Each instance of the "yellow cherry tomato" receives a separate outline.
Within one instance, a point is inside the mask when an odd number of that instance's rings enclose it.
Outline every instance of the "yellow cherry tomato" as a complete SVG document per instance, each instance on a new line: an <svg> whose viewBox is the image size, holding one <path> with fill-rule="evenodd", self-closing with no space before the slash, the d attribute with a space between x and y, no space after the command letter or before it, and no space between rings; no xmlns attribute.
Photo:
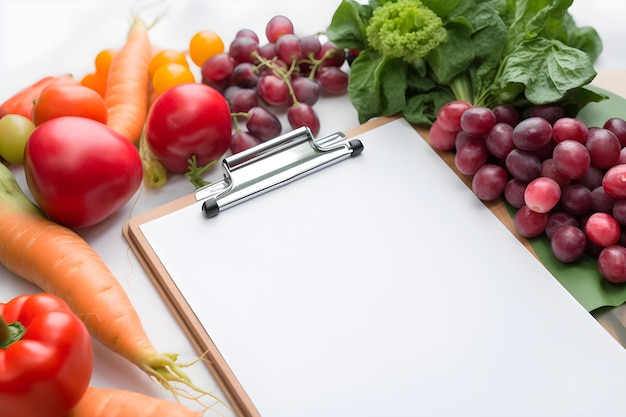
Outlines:
<svg viewBox="0 0 626 417"><path fill-rule="evenodd" d="M179 51L168 49L164 49L153 56L150 62L149 67L149 74L151 79L153 78L156 71L162 66L166 64L173 63L177 63L189 67L188 62L185 53Z"/></svg>
<svg viewBox="0 0 626 417"><path fill-rule="evenodd" d="M223 52L225 48L224 43L220 36L216 33L208 30L204 30L197 33L191 38L189 46L189 54L191 59L197 66L201 66L208 59L213 56Z"/></svg>
<svg viewBox="0 0 626 417"><path fill-rule="evenodd" d="M155 72L152 81L153 88L156 94L160 94L172 87L179 84L195 82L195 78L192 72L187 66L177 63L168 63L158 68Z"/></svg>

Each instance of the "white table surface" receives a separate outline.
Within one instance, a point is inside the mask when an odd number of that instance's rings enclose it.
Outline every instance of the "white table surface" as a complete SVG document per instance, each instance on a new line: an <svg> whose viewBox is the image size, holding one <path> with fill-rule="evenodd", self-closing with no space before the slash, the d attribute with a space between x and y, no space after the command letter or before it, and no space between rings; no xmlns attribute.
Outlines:
<svg viewBox="0 0 626 417"><path fill-rule="evenodd" d="M339 0L306 1L248 0L215 1L185 0L135 2L120 0L0 0L0 101L43 76L71 73L79 78L93 69L93 58L102 49L120 47L125 38L134 5L143 4L154 5L143 12L148 15L167 7L165 17L150 31L152 42L163 48L184 49L193 34L202 29L215 30L228 43L240 28L252 28L264 39L265 22L278 13L292 18L298 34L309 34L326 29ZM131 217L191 192L194 188L181 176L171 177L167 185L158 191L142 188L123 210L101 224L78 231L103 258L125 287L144 323L147 333L159 351L181 353L181 361L192 361L197 354L129 248L121 233L122 224ZM570 9L578 25L593 25L603 38L604 50L596 66L599 71L626 68L626 55L621 44L626 37L626 28L622 21L626 11L626 3L622 0L576 0ZM95 369L92 381L93 386L129 389L165 398L172 398L140 371L118 356L95 343ZM316 106L322 124L321 135L352 128L358 124L356 113L346 97L322 99ZM0 301L4 302L19 294L39 291L0 266ZM209 390L217 389L215 382L205 367L198 365L189 369L189 374L201 386ZM15 174L25 190L26 186L20 167L12 167ZM235 415L225 407L216 406L215 410L226 416ZM222 174L216 169L209 174L209 179L218 179Z"/></svg>

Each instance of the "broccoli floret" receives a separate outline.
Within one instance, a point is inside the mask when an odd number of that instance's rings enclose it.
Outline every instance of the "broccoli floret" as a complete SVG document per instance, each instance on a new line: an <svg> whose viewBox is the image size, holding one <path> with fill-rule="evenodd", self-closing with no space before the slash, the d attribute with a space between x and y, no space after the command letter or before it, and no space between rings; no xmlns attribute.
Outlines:
<svg viewBox="0 0 626 417"><path fill-rule="evenodd" d="M424 57L446 39L446 30L440 17L427 7L419 0L392 0L385 3L373 11L366 30L367 40L370 46L384 56L391 58L401 58L408 62Z"/></svg>

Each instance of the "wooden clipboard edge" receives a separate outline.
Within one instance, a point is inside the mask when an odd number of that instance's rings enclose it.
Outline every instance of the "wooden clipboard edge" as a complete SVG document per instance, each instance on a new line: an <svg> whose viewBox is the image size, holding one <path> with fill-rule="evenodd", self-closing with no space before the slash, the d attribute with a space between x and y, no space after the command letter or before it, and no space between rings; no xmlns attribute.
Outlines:
<svg viewBox="0 0 626 417"><path fill-rule="evenodd" d="M258 411L222 355L172 279L165 268L151 248L140 229L140 225L195 203L194 195L190 194L138 215L126 222L123 227L123 234L133 252L177 320L200 355L205 355L207 366L239 417L261 417ZM532 248L526 240L516 232L513 222L502 201L496 201L484 203L513 234L533 253ZM400 118L400 116L376 118L345 132L346 137L354 137ZM471 180L456 169L453 153L440 151L430 146L467 185L471 188ZM430 144L428 129L420 126L414 126L415 130Z"/></svg>
<svg viewBox="0 0 626 417"><path fill-rule="evenodd" d="M182 328L199 355L203 355L203 361L213 376L238 417L260 417L259 413L221 354L197 317L186 301L173 280L150 246L140 229L140 225L192 204L196 201L194 195L190 194L132 218L124 224L122 231L123 235L137 259L151 280L164 301Z"/></svg>

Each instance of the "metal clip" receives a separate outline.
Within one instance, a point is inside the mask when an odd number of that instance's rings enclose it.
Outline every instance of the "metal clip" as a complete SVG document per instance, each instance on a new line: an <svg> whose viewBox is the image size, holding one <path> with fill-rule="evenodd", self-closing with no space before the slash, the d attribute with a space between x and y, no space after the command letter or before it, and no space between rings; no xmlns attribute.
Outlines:
<svg viewBox="0 0 626 417"><path fill-rule="evenodd" d="M207 217L214 217L221 211L302 177L351 156L356 156L362 152L364 146L359 139L348 140L344 134L339 132L317 139L313 137L310 129L303 127L270 140L247 150L225 158L222 162L224 179L196 190L195 196L197 201L203 201L202 212Z"/></svg>

